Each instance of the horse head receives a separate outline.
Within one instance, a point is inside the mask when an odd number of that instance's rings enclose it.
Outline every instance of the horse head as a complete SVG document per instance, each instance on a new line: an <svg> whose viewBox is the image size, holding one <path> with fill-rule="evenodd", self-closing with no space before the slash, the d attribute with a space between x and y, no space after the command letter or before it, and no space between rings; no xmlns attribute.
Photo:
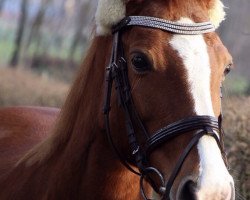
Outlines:
<svg viewBox="0 0 250 200"><path fill-rule="evenodd" d="M105 100L106 127L112 145L122 161L127 165L136 166L140 172L134 172L141 176L141 188L143 196L147 198L144 189L145 182L148 182L151 186L162 199L234 199L234 182L227 169L223 145L223 135L221 127L221 85L232 64L232 58L214 30L219 26L225 15L222 4L220 0L153 0L100 0L96 15L96 33L102 37L113 33L113 46L110 57L110 64L107 68Z"/></svg>

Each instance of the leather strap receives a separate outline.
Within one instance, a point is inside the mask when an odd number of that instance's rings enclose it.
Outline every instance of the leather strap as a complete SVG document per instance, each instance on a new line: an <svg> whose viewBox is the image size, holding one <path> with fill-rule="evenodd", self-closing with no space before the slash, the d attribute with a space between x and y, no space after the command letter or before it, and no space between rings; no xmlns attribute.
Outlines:
<svg viewBox="0 0 250 200"><path fill-rule="evenodd" d="M113 43L110 61L109 65L106 70L106 80L105 95L103 111L104 114L107 137L115 153L125 167L133 173L141 176L141 190L143 198L147 200L143 187L143 179L150 173L156 173L162 182L162 187L157 188L152 179L147 179L156 192L163 194L163 198L169 198L170 192L173 184L186 158L192 149L197 143L202 136L207 135L214 137L223 155L224 155L224 146L221 139L217 138L216 131L223 137L221 123L222 117L219 117L219 120L211 116L195 116L175 122L159 130L151 138L149 135L145 127L136 110L131 93L130 83L128 77L128 71L121 38L122 31L125 27L132 26L141 26L155 28L179 34L200 34L213 31L214 30L210 22L192 24L188 24L168 21L163 19L141 16L131 16L125 18L113 28ZM153 167L147 162L147 158L153 150L167 141L180 135L191 131L199 131L193 137L179 158L176 165L171 174L167 183L164 183L163 176L160 171ZM127 135L132 157L136 165L140 172L135 171L130 165L127 159L120 152L114 143L111 134L109 116L111 108L111 96L113 84L115 87L118 101L125 115L125 122ZM142 146L138 141L138 133L135 132L135 124L144 135L146 139L146 145Z"/></svg>
<svg viewBox="0 0 250 200"><path fill-rule="evenodd" d="M164 195L163 194L163 199L167 199L168 200L170 199L170 195L171 189L176 178L186 158L189 154L194 146L199 142L200 138L204 136L205 135L209 135L215 138L218 144L217 136L212 129L210 131L204 130L201 131L194 135L194 136L182 153L177 162L172 173L171 174L167 182Z"/></svg>
<svg viewBox="0 0 250 200"><path fill-rule="evenodd" d="M165 127L158 131L150 138L148 140L146 144L146 153L147 155L158 146L167 141L184 133L192 131L204 129L206 127L210 127L217 130L218 132L218 120L215 118L211 116L194 116L189 118L180 120Z"/></svg>

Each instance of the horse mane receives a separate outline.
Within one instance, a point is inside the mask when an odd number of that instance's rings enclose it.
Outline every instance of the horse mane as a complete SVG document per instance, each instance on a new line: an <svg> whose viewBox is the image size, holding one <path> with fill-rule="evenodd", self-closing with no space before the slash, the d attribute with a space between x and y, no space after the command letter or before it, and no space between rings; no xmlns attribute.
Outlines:
<svg viewBox="0 0 250 200"><path fill-rule="evenodd" d="M113 154L110 148L106 148L109 144L107 140L105 132L102 112L103 102L103 92L105 73L105 67L109 60L111 44L111 37L109 36L94 38L87 54L75 80L55 126L50 136L32 149L3 177L3 181L0 185L5 193L3 197L11 195L14 197L23 198L27 195L35 197L43 196L46 199L77 199L81 196L89 198L89 195L93 196L97 195L99 199L117 199L116 197L121 195L126 197L139 195L139 190L138 185L129 189L124 187L124 183L130 186L139 179L123 167ZM104 183L98 189L99 193L94 194L95 188L91 187L91 183L94 185L101 181ZM113 191L125 190L123 193L108 191L112 184ZM100 163L102 163L102 169L95 174L91 171L100 168ZM118 175L121 178L117 179Z"/></svg>
<svg viewBox="0 0 250 200"><path fill-rule="evenodd" d="M72 156L71 149L77 149L76 145L88 144L93 137L90 133L98 128L102 129L102 116L99 114L102 107L102 99L99 98L102 97L105 65L108 63L109 56L105 55L110 51L106 49L110 47L111 37L108 36L104 37L95 37L92 41L89 49L72 86L60 114L55 127L52 131L52 133L47 139L27 153L17 164L24 162L28 165L31 165L37 162L45 161L51 158L51 156L56 155L63 151L68 152L68 156ZM79 151L85 147L79 146Z"/></svg>

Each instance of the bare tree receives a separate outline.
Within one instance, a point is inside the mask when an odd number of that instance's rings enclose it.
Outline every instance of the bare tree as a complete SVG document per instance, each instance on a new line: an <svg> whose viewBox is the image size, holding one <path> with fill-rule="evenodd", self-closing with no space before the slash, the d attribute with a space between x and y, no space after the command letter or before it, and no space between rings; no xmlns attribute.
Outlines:
<svg viewBox="0 0 250 200"><path fill-rule="evenodd" d="M21 2L20 11L20 15L17 29L16 36L14 44L14 50L10 60L10 65L11 67L15 67L18 65L19 61L20 53L23 40L25 25L27 20L28 14L28 10L27 5L28 7L28 1L30 0L22 0Z"/></svg>
<svg viewBox="0 0 250 200"><path fill-rule="evenodd" d="M7 0L0 0L0 15L3 9L4 5L4 4L6 1Z"/></svg>
<svg viewBox="0 0 250 200"><path fill-rule="evenodd" d="M84 27L88 24L90 15L91 7L91 3L90 1L82 0L78 0L76 6L80 9L77 9L77 13L75 19L75 29L69 52L69 60L73 60L74 56L74 55L79 44L84 38L83 37L83 31Z"/></svg>
<svg viewBox="0 0 250 200"><path fill-rule="evenodd" d="M227 13L226 20L222 24L219 30L222 37L223 42L229 50L233 57L235 66L236 66L235 71L232 75L242 76L247 78L246 79L250 80L249 76L250 72L249 62L250 48L250 11L249 13L250 5L250 0L240 0L236 1L232 0L224 0L225 6L231 9L226 9Z"/></svg>
<svg viewBox="0 0 250 200"><path fill-rule="evenodd" d="M28 39L27 43L27 47L29 47L30 44L33 39L35 39L37 42L38 45L40 42L40 30L43 24L46 11L49 6L49 4L53 1L51 0L42 0L38 11L36 15L32 24L30 33Z"/></svg>

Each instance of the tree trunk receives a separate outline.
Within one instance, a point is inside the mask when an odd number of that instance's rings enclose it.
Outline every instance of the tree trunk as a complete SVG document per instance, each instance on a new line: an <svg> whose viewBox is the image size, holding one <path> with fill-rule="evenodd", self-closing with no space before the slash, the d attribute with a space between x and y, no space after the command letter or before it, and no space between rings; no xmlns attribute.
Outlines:
<svg viewBox="0 0 250 200"><path fill-rule="evenodd" d="M4 4L6 0L0 0L0 13L1 15L4 5Z"/></svg>
<svg viewBox="0 0 250 200"><path fill-rule="evenodd" d="M23 40L23 38L25 26L27 19L28 11L27 7L28 3L28 0L22 0L20 10L20 14L18 26L15 40L14 49L10 62L10 66L12 67L16 67L18 65L19 61L20 53Z"/></svg>
<svg viewBox="0 0 250 200"><path fill-rule="evenodd" d="M246 79L250 80L249 76L250 72L249 62L250 48L250 11L249 13L250 5L250 0L224 0L225 6L230 9L226 9L227 13L226 20L222 24L219 30L222 37L224 43L229 50L229 52L233 55L234 61L234 65L237 67L233 74L237 74L237 76L245 77Z"/></svg>
<svg viewBox="0 0 250 200"><path fill-rule="evenodd" d="M69 60L74 60L74 56L77 48L79 44L82 40L83 39L83 35L82 33L84 28L87 24L89 19L89 13L91 9L90 6L90 2L85 0L83 1L78 1L79 7L79 9L76 16L75 28L75 32L71 43L69 54Z"/></svg>
<svg viewBox="0 0 250 200"><path fill-rule="evenodd" d="M31 43L34 38L35 40L40 37L40 30L42 26L44 21L44 17L47 9L51 0L42 0L41 4L40 5L39 9L35 18L32 25L30 33L28 38L27 45L27 49Z"/></svg>

